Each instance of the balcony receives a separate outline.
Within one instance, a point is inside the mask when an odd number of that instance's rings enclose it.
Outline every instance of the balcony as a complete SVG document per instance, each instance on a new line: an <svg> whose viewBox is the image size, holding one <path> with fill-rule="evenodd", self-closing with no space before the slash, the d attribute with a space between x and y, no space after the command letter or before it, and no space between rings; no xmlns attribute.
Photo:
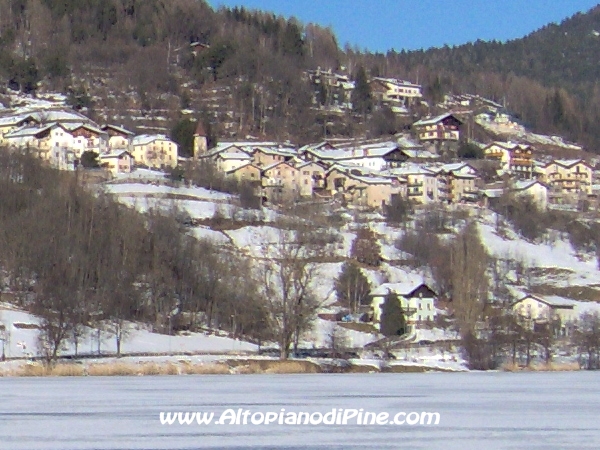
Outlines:
<svg viewBox="0 0 600 450"><path fill-rule="evenodd" d="M409 197L417 196L421 196L423 195L423 191L419 190L415 191L411 191L409 190L407 194L408 194Z"/></svg>
<svg viewBox="0 0 600 450"><path fill-rule="evenodd" d="M533 161L530 159L525 159L519 158L521 159L512 159L511 164L511 165L516 166L533 166Z"/></svg>
<svg viewBox="0 0 600 450"><path fill-rule="evenodd" d="M409 181L407 185L410 188L418 188L423 186L424 184L423 182Z"/></svg>

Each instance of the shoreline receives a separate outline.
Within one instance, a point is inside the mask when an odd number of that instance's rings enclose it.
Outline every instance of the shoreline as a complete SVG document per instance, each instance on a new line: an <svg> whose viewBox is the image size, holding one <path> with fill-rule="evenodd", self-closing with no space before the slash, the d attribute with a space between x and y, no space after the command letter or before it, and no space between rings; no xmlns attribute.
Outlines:
<svg viewBox="0 0 600 450"><path fill-rule="evenodd" d="M222 355L226 358L204 361L192 361L183 357L160 361L153 360L139 361L124 358L109 358L105 361L95 360L64 360L48 366L41 362L12 361L0 363L0 378L25 377L74 377L97 376L148 376L215 375L274 374L334 374L379 373L426 373L431 372L460 373L471 372L465 368L459 369L426 365L406 364L383 361L364 362L343 360L322 360L290 359L286 360L250 358L233 358ZM532 372L573 372L582 370L578 365L571 363L552 363L548 365L539 365L528 367L505 366L491 372L507 372L511 373Z"/></svg>

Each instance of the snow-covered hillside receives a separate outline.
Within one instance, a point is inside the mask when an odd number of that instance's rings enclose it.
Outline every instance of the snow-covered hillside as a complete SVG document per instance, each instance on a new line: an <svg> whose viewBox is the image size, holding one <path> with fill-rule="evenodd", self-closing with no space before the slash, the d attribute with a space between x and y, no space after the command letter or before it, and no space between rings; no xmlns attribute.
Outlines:
<svg viewBox="0 0 600 450"><path fill-rule="evenodd" d="M129 323L120 350L124 354L157 353L217 353L221 354L245 352L256 352L258 347L253 344L228 337L224 334L220 336L213 334L192 333L172 336L154 333L139 324ZM39 319L35 316L6 304L0 304L0 322L4 327L5 344L4 353L7 358L36 357L41 355L38 342L39 328ZM116 353L116 344L114 336L107 332L88 328L80 339L78 350L79 354L98 355L98 336L100 339L100 354L107 355ZM61 350L60 356L75 355L75 347L73 341L68 341Z"/></svg>

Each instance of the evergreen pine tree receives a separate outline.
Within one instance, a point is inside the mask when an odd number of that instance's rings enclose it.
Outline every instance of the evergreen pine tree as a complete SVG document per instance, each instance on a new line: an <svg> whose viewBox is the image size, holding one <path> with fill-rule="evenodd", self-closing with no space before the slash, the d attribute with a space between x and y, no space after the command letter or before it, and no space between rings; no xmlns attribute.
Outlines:
<svg viewBox="0 0 600 450"><path fill-rule="evenodd" d="M365 70L363 66L359 66L354 78L355 86L351 98L354 112L361 114L365 117L372 111L373 105L371 90Z"/></svg>
<svg viewBox="0 0 600 450"><path fill-rule="evenodd" d="M402 335L406 333L406 321L403 309L397 294L390 292L387 296L382 306L381 318L380 319L380 332L386 337Z"/></svg>

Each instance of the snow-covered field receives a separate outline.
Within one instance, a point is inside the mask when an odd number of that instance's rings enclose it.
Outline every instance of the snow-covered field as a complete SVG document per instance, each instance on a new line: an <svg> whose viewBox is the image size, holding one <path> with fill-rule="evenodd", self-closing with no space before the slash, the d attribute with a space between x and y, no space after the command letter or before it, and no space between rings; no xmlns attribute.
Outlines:
<svg viewBox="0 0 600 450"><path fill-rule="evenodd" d="M153 333L136 324L128 324L126 333L121 345L121 350L123 354L150 353L220 353L256 352L257 345L223 336L208 335L200 333L191 333L187 335L170 336L163 334ZM12 358L39 356L38 341L39 330L33 327L39 323L38 318L28 313L11 308L7 305L0 304L0 321L6 328L5 357ZM98 346L98 337L97 330L88 329L86 334L81 338L78 347L78 354L97 354ZM100 334L100 350L102 354L116 354L116 349L115 337L103 330ZM61 350L60 355L73 355L75 351L73 342L66 342Z"/></svg>
<svg viewBox="0 0 600 450"><path fill-rule="evenodd" d="M497 449L596 449L600 440L597 418L600 414L600 388L595 372L572 373L519 373L302 375L213 376L159 377L10 378L0 379L0 450L92 450L141 449L149 450L218 449L245 449L250 448L279 450L330 449L396 449L400 448L464 450ZM241 408L252 412L302 412L327 414L335 408L362 409L366 412L389 413L392 417L399 412L439 412L440 425L418 426L396 425L358 425L349 420L349 425L218 425L213 422L228 408ZM216 418L210 425L160 425L159 412L196 412L214 413Z"/></svg>

